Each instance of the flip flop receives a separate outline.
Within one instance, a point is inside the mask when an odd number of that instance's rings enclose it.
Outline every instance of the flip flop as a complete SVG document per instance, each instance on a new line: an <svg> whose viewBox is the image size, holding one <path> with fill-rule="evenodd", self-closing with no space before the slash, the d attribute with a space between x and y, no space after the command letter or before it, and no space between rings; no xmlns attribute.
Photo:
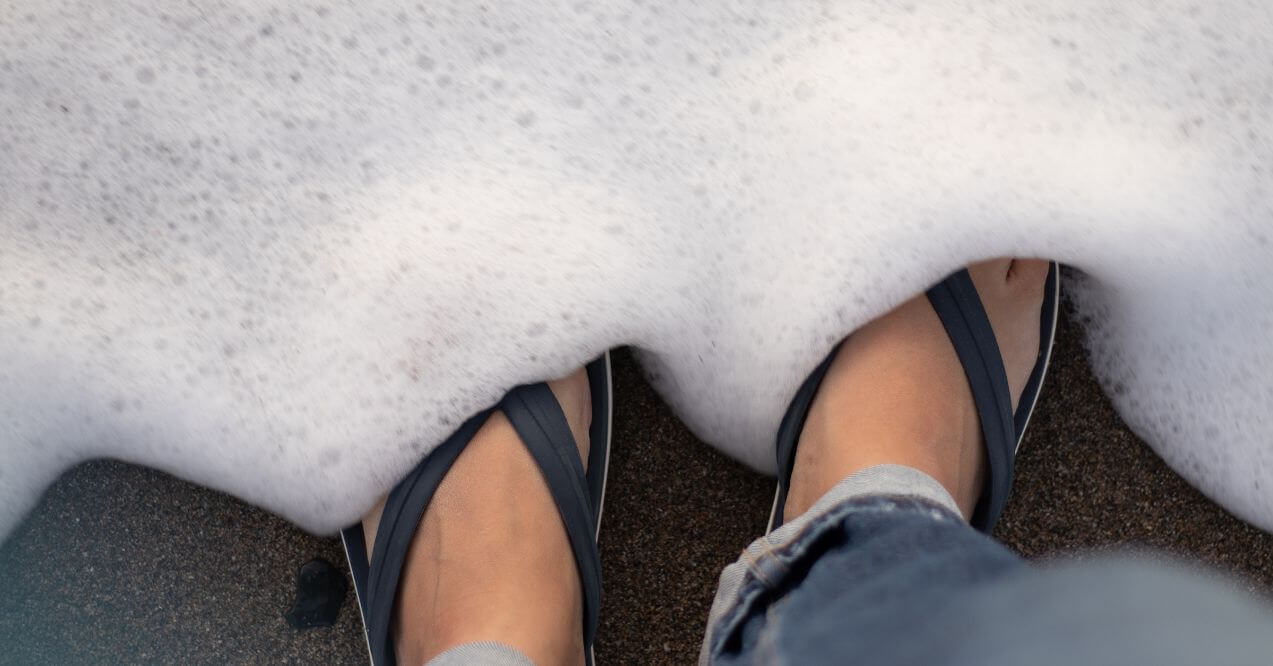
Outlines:
<svg viewBox="0 0 1273 666"><path fill-rule="evenodd" d="M383 510L369 562L361 522L340 531L354 581L372 666L393 666L396 662L391 625L399 577L416 528L439 484L464 449L494 410L503 411L541 470L564 523L581 579L584 605L583 633L587 664L593 664L592 647L598 625L601 589L600 564L597 546L609 458L612 408L612 384L609 352L587 365L593 410L588 468L586 475L564 413L548 386L543 383L518 386L505 395L499 404L473 416L415 467L390 493Z"/></svg>
<svg viewBox="0 0 1273 666"><path fill-rule="evenodd" d="M1040 345L1036 363L1022 394L1017 410L1013 414L1008 383L997 341L968 270L959 270L930 289L926 295L943 324L965 371L978 413L989 462L989 475L971 520L972 526L986 533L991 532L1005 504L1011 487L1014 460L1037 401L1050 359L1057 326L1060 296L1059 265L1053 261L1047 276L1040 319ZM768 530L772 531L783 523L783 511L799 438L815 395L838 349L838 344L804 382L793 399L779 427L776 446L779 480Z"/></svg>

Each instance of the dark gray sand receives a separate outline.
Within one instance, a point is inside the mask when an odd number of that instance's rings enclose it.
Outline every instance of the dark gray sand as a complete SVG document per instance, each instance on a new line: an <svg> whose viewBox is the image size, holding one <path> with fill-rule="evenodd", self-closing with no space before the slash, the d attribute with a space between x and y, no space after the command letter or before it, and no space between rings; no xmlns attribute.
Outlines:
<svg viewBox="0 0 1273 666"><path fill-rule="evenodd" d="M344 567L338 540L314 537L241 502L157 472L105 460L78 466L53 487L23 526L0 549L7 588L0 605L0 663L362 663L366 658L352 588L335 627L294 631L282 617L292 604L296 569L317 556ZM772 497L773 481L744 469L697 442L643 381L629 353L616 353L615 440L601 544L606 588L597 654L599 663L685 664L694 662L718 572L764 527ZM1015 493L996 535L1024 554L1036 558L1074 547L1110 548L1118 544L1148 545L1211 564L1248 579L1251 589L1273 592L1273 537L1241 523L1191 489L1121 424L1089 373L1070 318L1063 320L1053 368L1019 460Z"/></svg>

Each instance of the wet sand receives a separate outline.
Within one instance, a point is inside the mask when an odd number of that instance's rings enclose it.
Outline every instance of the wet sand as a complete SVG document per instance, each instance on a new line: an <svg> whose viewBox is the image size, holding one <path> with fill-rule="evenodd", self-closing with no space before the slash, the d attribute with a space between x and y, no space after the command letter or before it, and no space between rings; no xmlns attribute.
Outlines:
<svg viewBox="0 0 1273 666"><path fill-rule="evenodd" d="M0 663L363 663L366 654L352 588L334 627L296 631L282 618L293 602L296 569L318 556L345 567L338 540L311 536L252 506L160 473L114 461L97 461L74 468L49 491L36 510L0 549L0 566L9 581L0 608ZM764 527L772 499L773 481L743 468L698 442L648 387L628 352L617 352L615 438L601 544L606 590L597 653L599 663L686 664L695 660L717 573ZM1250 589L1273 594L1273 538L1235 519L1178 478L1120 422L1090 374L1072 319L1063 319L1053 367L1018 461L1015 491L996 535L1027 557L1045 558L1077 548L1109 549L1124 545L1151 546L1243 576Z"/></svg>

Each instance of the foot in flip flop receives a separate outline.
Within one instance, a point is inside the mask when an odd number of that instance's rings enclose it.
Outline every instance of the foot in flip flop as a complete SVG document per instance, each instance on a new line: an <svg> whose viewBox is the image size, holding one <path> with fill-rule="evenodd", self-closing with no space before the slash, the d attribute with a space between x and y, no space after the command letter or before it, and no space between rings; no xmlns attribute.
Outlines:
<svg viewBox="0 0 1273 666"><path fill-rule="evenodd" d="M515 648L540 664L584 664L583 598L579 570L558 508L538 464L503 411L494 410L474 434L438 486L412 537L397 589L392 622L393 648L400 664L422 664L451 647L470 642L493 641ZM582 368L570 376L547 383L565 415L582 461L589 461L589 433L593 412L588 375ZM362 522L369 559L385 504L383 500Z"/></svg>
<svg viewBox="0 0 1273 666"><path fill-rule="evenodd" d="M932 476L950 492L966 518L971 518L987 481L987 455L977 409L966 372L947 331L929 299L920 294L858 330L845 340L825 371L801 430L783 513L788 520L801 514L841 479L870 466L889 463L912 466ZM1013 412L1040 363L1041 309L1052 263L1046 261L1001 259L976 264L968 268L1002 356Z"/></svg>

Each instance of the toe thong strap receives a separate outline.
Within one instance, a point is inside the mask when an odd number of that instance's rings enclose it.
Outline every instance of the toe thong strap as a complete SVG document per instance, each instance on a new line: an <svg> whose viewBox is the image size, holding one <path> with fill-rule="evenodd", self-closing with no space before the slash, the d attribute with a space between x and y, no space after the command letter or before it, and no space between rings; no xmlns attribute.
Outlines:
<svg viewBox="0 0 1273 666"><path fill-rule="evenodd" d="M817 392L829 368L843 343L836 345L800 386L779 426L776 449L777 459L777 468L779 483L769 530L775 529L785 523L785 505L795 461L797 444Z"/></svg>
<svg viewBox="0 0 1273 666"><path fill-rule="evenodd" d="M584 614L583 622L585 653L590 654L598 625L601 590L601 571L599 555L595 540L596 520L579 451L561 407L547 385L541 383L517 387L509 392L499 406L515 429L540 468L560 513L578 567L583 592Z"/></svg>
<svg viewBox="0 0 1273 666"><path fill-rule="evenodd" d="M367 583L368 595L364 609L366 629L373 662L376 666L391 666L397 662L391 639L391 623L401 571L418 525L437 488L464 448L488 418L491 410L485 410L467 420L459 429L427 456L389 494L378 525Z"/></svg>
<svg viewBox="0 0 1273 666"><path fill-rule="evenodd" d="M545 383L514 387L497 407L509 420L541 470L564 523L581 578L584 606L584 646L591 646L598 626L601 586L599 554L594 539L596 521L579 452L561 407ZM368 577L368 598L365 605L365 620L374 664L381 666L397 663L390 632L399 581L409 548L421 518L446 474L493 410L485 410L471 418L424 459L388 496L378 527Z"/></svg>
<svg viewBox="0 0 1273 666"><path fill-rule="evenodd" d="M971 524L982 531L990 532L1006 502L1011 485L1016 438L1010 391L1000 351L991 325L970 275L962 269L927 291L928 298L943 324L965 371L980 421L989 464L987 481L972 517Z"/></svg>

